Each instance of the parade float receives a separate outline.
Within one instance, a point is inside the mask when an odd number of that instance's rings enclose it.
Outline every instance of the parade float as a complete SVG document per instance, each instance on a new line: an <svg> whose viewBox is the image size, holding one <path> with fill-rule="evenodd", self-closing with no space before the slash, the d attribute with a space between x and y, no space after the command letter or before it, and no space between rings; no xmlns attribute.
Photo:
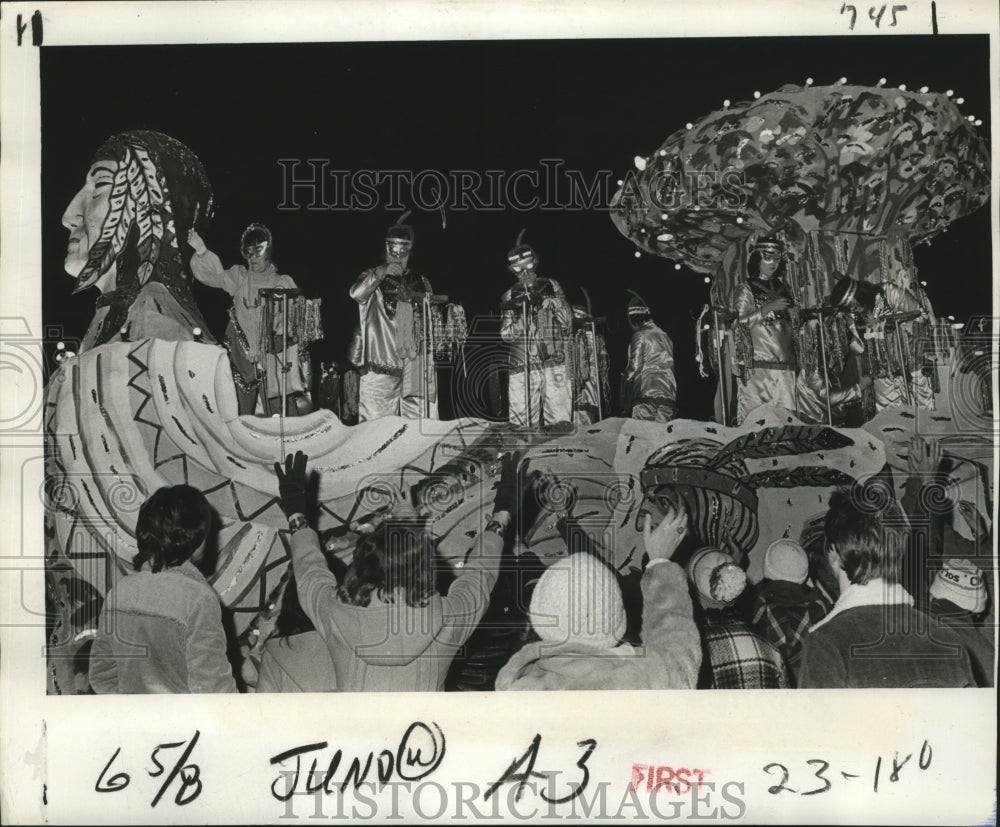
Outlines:
<svg viewBox="0 0 1000 827"><path fill-rule="evenodd" d="M86 653L106 590L131 569L137 508L158 487L185 482L206 493L218 519L213 584L232 617L232 636L248 658L258 651L273 627L289 572L289 538L272 465L289 451L304 450L318 478L316 524L327 551L348 562L356 540L370 522L397 511L425 515L443 559L459 565L489 517L502 451L524 449L531 486L513 554L529 550L546 564L568 553L564 517L570 513L591 547L624 575L642 564L640 512L650 494L667 488L685 501L695 542L726 547L751 570L762 549L776 537L813 537L832 488L905 468L899 446L916 430L943 435L956 462L955 480L979 514L990 514L992 442L983 443L981 407L969 412L970 424L963 432L946 393L935 412L887 411L861 429L802 423L787 410L760 408L741 427L687 420L658 424L612 418L565 433L519 430L479 420L433 421L388 417L347 427L328 409L293 418L240 416L226 349L136 323L126 337L116 327L133 321L137 295L172 296L187 310L187 290L178 280L179 238L204 219L205 181L192 202L169 208L185 192L163 161L129 143L129 167L116 178L120 199L152 203L152 209L110 209L116 226L104 225L97 257L140 275L107 293L114 334L61 363L48 382L44 412L46 448L46 575L50 606L48 692L87 692ZM986 201L989 183L986 149L946 95L840 85L826 89L789 87L716 113L672 136L633 173L614 204L614 222L642 251L673 259L713 278L713 302L724 305L754 236L781 233L787 243L794 281L805 305L817 304L827 294L832 261L877 280L894 267L913 272L911 248ZM684 201L687 172L740 169L745 187L731 203ZM832 363L840 346L836 319L829 320ZM674 187L672 207L647 197L665 188ZM165 260L169 278L157 277Z"/></svg>

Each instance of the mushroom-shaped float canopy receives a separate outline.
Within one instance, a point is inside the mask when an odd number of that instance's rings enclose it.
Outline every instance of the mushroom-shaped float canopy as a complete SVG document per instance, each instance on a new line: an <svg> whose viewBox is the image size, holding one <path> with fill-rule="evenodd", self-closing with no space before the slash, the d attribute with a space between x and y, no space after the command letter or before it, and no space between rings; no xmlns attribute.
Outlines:
<svg viewBox="0 0 1000 827"><path fill-rule="evenodd" d="M619 230L645 252L678 261L698 272L715 274L726 250L736 243L781 231L791 243L817 232L907 239L909 245L928 241L951 222L983 206L990 194L990 160L988 147L948 94L840 84L823 87L788 85L753 100L733 103L677 131L649 156L639 156L612 201L611 216Z"/></svg>

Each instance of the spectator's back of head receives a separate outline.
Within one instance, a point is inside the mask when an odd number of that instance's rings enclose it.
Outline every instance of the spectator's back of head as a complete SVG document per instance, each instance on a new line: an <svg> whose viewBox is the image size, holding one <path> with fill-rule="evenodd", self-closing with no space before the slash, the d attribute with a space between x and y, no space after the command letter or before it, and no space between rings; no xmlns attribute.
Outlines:
<svg viewBox="0 0 1000 827"><path fill-rule="evenodd" d="M435 545L420 520L409 519L390 519L382 523L371 533L362 538L356 546L352 565L338 591L341 601L354 605L369 606L373 594L383 601L391 602L397 590L402 590L404 602L413 607L425 605L435 593Z"/></svg>
<svg viewBox="0 0 1000 827"><path fill-rule="evenodd" d="M784 581L800 585L805 583L809 574L809 558L802 546L789 539L780 539L771 543L765 552L763 563L763 577L770 580Z"/></svg>
<svg viewBox="0 0 1000 827"><path fill-rule="evenodd" d="M211 507L203 493L188 485L178 485L159 489L151 495L139 509L136 530L138 552L133 559L133 565L138 572L147 562L154 573L166 568L176 567L192 558L205 544L211 523Z"/></svg>
<svg viewBox="0 0 1000 827"><path fill-rule="evenodd" d="M744 570L737 565L731 556L714 547L706 547L697 551L688 562L686 569L689 579L694 586L700 603L705 609L718 609L730 605L739 598L746 588L747 580Z"/></svg>
<svg viewBox="0 0 1000 827"><path fill-rule="evenodd" d="M600 558L588 553L575 553L553 563L540 577L532 595L529 609L532 626L542 641L554 644L572 642L599 648L607 648L616 646L625 633L626 617L621 591L615 574Z"/></svg>
<svg viewBox="0 0 1000 827"><path fill-rule="evenodd" d="M985 611L987 603L987 594L981 570L973 562L963 559L948 559L933 580L929 589L929 595L932 601L932 610L939 609L941 613L965 612L975 617Z"/></svg>
<svg viewBox="0 0 1000 827"><path fill-rule="evenodd" d="M893 511L892 505L882 508L878 507L879 492L866 493L864 486L853 490L839 489L831 495L824 525L826 548L835 552L839 558L843 571L850 583L863 585L878 577L892 583L900 582L899 563L902 549L903 533L895 530L886 524L885 516Z"/></svg>

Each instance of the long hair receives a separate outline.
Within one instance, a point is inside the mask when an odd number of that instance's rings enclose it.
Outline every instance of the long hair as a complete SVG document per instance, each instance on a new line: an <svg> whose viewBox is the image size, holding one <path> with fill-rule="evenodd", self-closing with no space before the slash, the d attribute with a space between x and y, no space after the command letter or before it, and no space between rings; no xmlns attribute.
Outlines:
<svg viewBox="0 0 1000 827"><path fill-rule="evenodd" d="M160 489L153 493L140 508L137 520L136 533L138 552L133 558L133 566L138 571L149 561L151 571L155 573L167 568L176 567L187 561L205 542L211 523L211 507L203 494L191 486L183 484Z"/></svg>
<svg viewBox="0 0 1000 827"><path fill-rule="evenodd" d="M425 606L435 592L435 546L420 522L390 520L381 524L374 533L363 538L355 548L353 562L337 594L343 602L360 606L369 606L373 594L385 602L393 602L395 592L402 588L406 604L414 607Z"/></svg>

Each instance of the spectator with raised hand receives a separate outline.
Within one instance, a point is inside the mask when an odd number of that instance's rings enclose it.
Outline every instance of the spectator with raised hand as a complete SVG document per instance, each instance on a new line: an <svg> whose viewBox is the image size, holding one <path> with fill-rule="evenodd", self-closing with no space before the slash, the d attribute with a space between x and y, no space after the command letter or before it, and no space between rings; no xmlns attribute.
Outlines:
<svg viewBox="0 0 1000 827"><path fill-rule="evenodd" d="M694 689L701 660L701 649L683 570L671 559L687 530L687 518L683 510L670 511L655 528L649 515L645 520L643 538L648 559L641 581L643 600L642 647L635 647L621 641L626 629L625 609L616 573L597 555L585 552L575 553L552 564L539 579L529 603L532 628L540 639L520 649L497 675L497 690L668 689Z"/></svg>
<svg viewBox="0 0 1000 827"><path fill-rule="evenodd" d="M951 507L940 484L940 474L943 452L938 440L915 435L909 441L907 459L908 473L900 503L910 523L910 538L906 554L900 559L900 574L902 583L913 597L918 608L928 610L928 591L931 580L931 558L941 559L944 553L944 541L943 530L946 514L950 513Z"/></svg>
<svg viewBox="0 0 1000 827"><path fill-rule="evenodd" d="M358 542L349 571L340 581L329 569L321 551L317 533L308 525L307 456L300 452L286 458L284 468L276 463L282 507L289 521L293 568L300 605L326 643L335 667L339 691L434 691L442 689L452 659L474 630L489 604L507 529L516 518L520 504L517 455L505 454L492 517L464 561L456 566L456 576L445 594L436 592L434 572L435 544L416 520L388 520Z"/></svg>

